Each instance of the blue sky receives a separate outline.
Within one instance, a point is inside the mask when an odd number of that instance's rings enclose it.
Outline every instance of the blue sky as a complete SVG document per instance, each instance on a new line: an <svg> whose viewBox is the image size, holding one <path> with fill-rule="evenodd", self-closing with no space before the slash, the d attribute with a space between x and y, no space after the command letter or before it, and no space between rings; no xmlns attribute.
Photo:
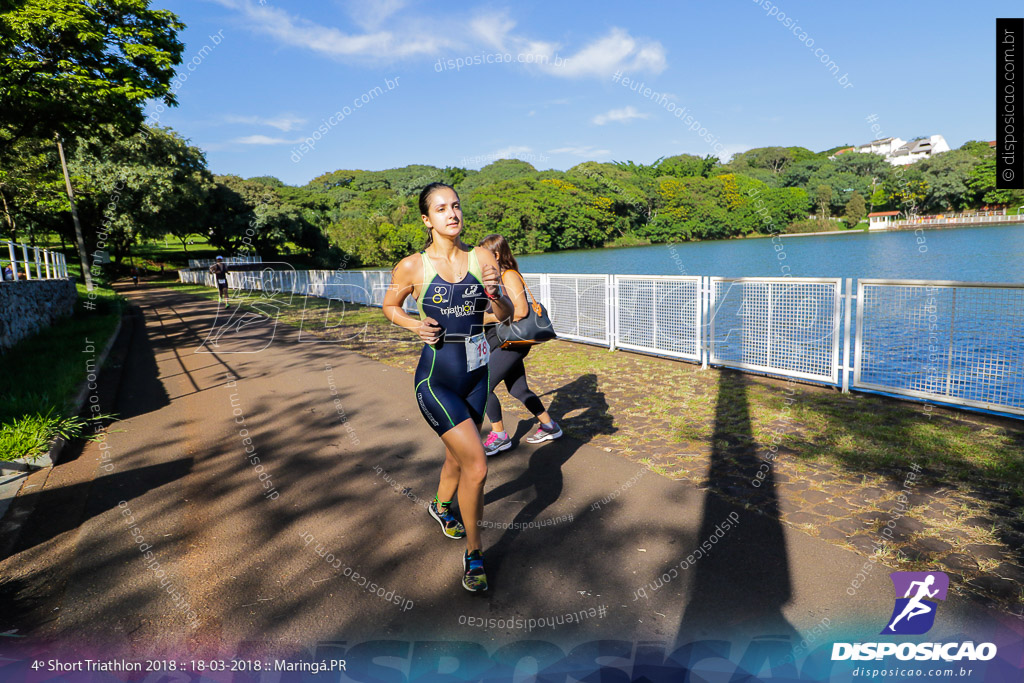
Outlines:
<svg viewBox="0 0 1024 683"><path fill-rule="evenodd" d="M1019 15L1020 3L872 2L851 3L744 0L653 2L631 7L619 2L432 3L409 0L158 0L152 4L174 11L188 26L181 36L186 46L175 87L180 106L161 112L149 105L149 122L172 127L206 151L212 172L244 176L273 175L290 184L303 184L320 174L342 168L377 170L415 163L478 168L502 156L525 159L540 169L566 169L585 160L651 162L662 155L716 153L724 159L734 152L769 145L801 145L817 151L838 145L864 143L874 137L866 117L874 114L883 134L905 138L941 133L953 148L970 139L994 140L995 17ZM658 93L645 95L612 80L616 72Z"/></svg>

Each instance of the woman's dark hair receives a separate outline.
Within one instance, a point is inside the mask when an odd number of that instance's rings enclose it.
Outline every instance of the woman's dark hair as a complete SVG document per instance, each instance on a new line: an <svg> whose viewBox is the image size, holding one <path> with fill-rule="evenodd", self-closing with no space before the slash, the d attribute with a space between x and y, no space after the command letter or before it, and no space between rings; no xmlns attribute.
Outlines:
<svg viewBox="0 0 1024 683"><path fill-rule="evenodd" d="M510 248L506 239L500 234L492 234L481 240L477 245L493 252L497 252L497 260L502 270L514 270L519 273L518 264Z"/></svg>
<svg viewBox="0 0 1024 683"><path fill-rule="evenodd" d="M421 191L419 195L419 208L422 215L429 215L429 204L430 196L435 192L443 188L451 189L458 198L458 194L452 186L441 182L434 182L425 186ZM432 231L428 228L427 240L423 248L428 248L432 243L433 236Z"/></svg>

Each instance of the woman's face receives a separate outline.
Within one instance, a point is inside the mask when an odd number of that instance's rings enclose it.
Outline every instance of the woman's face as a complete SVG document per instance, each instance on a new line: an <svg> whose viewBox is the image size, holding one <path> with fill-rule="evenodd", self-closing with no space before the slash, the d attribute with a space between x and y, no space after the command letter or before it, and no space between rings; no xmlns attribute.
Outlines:
<svg viewBox="0 0 1024 683"><path fill-rule="evenodd" d="M458 195L450 188L440 188L432 193L429 198L428 214L422 217L425 225L429 228L436 230L439 235L454 238L460 234L462 227L462 214Z"/></svg>

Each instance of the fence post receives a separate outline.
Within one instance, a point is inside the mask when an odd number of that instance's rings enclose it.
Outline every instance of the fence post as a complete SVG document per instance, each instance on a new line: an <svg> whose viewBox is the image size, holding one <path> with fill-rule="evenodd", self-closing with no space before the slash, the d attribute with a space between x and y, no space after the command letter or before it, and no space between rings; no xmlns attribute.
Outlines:
<svg viewBox="0 0 1024 683"><path fill-rule="evenodd" d="M26 244L22 243L21 245L25 271L27 280L31 280L31 271L30 264L28 256L28 249Z"/></svg>
<svg viewBox="0 0 1024 683"><path fill-rule="evenodd" d="M711 306L712 286L710 277L703 275L700 279L700 293L702 317L702 323L700 331L701 367L702 370L707 370L709 366L712 321L711 316L712 304Z"/></svg>
<svg viewBox="0 0 1024 683"><path fill-rule="evenodd" d="M11 268L13 275L16 281L18 274L18 268L15 249L13 241L8 241L8 245L11 264Z"/></svg>
<svg viewBox="0 0 1024 683"><path fill-rule="evenodd" d="M854 297L853 288L853 278L845 278L845 307L842 368L842 393L849 393L849 379L850 369L849 365L850 355L851 333L851 316L852 302Z"/></svg>
<svg viewBox="0 0 1024 683"><path fill-rule="evenodd" d="M956 318L956 299L957 289L955 286L951 288L952 292L952 297L950 313L949 341L947 366L946 387L945 396L951 396L952 378L952 368L954 353L955 330L954 326Z"/></svg>
<svg viewBox="0 0 1024 683"><path fill-rule="evenodd" d="M608 329L609 351L616 351L616 346L618 329L616 320L618 307L617 286L617 277L615 274L608 276L608 285L606 288L607 309L606 318Z"/></svg>
<svg viewBox="0 0 1024 683"><path fill-rule="evenodd" d="M50 261L50 250L43 250L43 260L45 268L46 279L52 279Z"/></svg>

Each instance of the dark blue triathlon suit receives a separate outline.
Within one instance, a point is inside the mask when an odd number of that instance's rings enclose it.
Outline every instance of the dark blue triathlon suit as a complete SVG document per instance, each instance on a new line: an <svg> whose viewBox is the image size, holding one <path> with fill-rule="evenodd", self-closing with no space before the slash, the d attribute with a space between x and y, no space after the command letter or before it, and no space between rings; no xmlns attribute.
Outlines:
<svg viewBox="0 0 1024 683"><path fill-rule="evenodd" d="M431 317L442 327L442 336L434 346L424 344L414 378L417 403L425 419L439 436L467 419L472 419L477 427L481 426L488 393L488 367L485 359L481 366L473 370L468 369L467 355L473 356L473 349L467 349L471 337L479 337L479 343L472 348L487 349L487 343L483 336L483 316L489 302L484 289L481 268L474 249L468 254L469 264L467 275L458 283L449 283L438 274L425 252L421 252L424 283L417 302L421 317Z"/></svg>

